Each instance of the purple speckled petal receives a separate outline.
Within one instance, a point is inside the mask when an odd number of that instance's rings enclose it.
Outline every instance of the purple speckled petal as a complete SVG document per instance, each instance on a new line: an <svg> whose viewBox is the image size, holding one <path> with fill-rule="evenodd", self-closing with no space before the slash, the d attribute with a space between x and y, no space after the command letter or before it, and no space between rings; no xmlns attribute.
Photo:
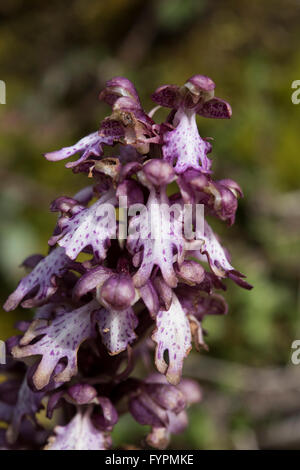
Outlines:
<svg viewBox="0 0 300 470"><path fill-rule="evenodd" d="M15 358L22 358L35 355L41 355L42 358L33 377L33 383L38 390L44 388L49 382L51 376L58 362L63 358L67 358L67 364L63 371L54 376L55 382L65 382L70 380L72 376L77 373L77 352L82 342L94 335L94 331L91 319L91 313L99 308L99 304L95 300L77 309L70 312L66 312L56 317L50 324L45 320L35 320L25 334L18 346L14 347L12 353ZM35 344L29 344L36 338L42 336Z"/></svg>
<svg viewBox="0 0 300 470"><path fill-rule="evenodd" d="M55 435L50 437L45 450L105 450L109 448L111 444L111 440L109 436L95 428L90 418L91 409L88 409L85 414L78 412L70 422L65 426L58 426L54 429Z"/></svg>
<svg viewBox="0 0 300 470"><path fill-rule="evenodd" d="M216 276L225 278L228 271L234 270L233 266L229 262L227 253L220 243L217 236L213 231L206 221L205 222L204 231L203 235L199 237L201 245L199 252L195 253L199 256L199 260L203 260L202 256L206 255L208 261L211 269Z"/></svg>
<svg viewBox="0 0 300 470"><path fill-rule="evenodd" d="M197 114L201 115L203 117L207 118L228 119L232 116L232 111L231 107L228 102L219 98L215 97L207 101L197 110Z"/></svg>
<svg viewBox="0 0 300 470"><path fill-rule="evenodd" d="M33 289L38 288L38 291L32 299L23 302L22 306L30 308L46 300L56 292L57 288L53 280L55 276L61 277L67 270L71 263L71 259L67 257L63 248L58 247L52 251L49 255L41 260L35 267L31 273L21 280L16 290L8 298L4 305L4 310L9 311L14 310L26 295L30 293Z"/></svg>
<svg viewBox="0 0 300 470"><path fill-rule="evenodd" d="M175 115L174 122L177 126L174 130L165 132L163 139L163 146L162 148L164 160L173 165L176 161L175 170L178 175L179 174L184 173L187 169L192 168L206 172L210 172L211 161L207 156L211 148L210 144L201 138L198 131L196 120L196 115L194 111L185 111L180 108Z"/></svg>
<svg viewBox="0 0 300 470"><path fill-rule="evenodd" d="M111 145L114 141L118 141L123 138L125 134L122 125L116 120L111 119L109 118L105 118L102 122L99 129L99 135L104 138L110 139L111 141Z"/></svg>
<svg viewBox="0 0 300 470"><path fill-rule="evenodd" d="M116 230L114 206L116 203L115 191L112 189L102 195L93 205L88 208L83 208L80 212L69 218L63 216L58 223L61 233L55 235L49 240L49 244L54 245L57 241L60 246L65 248L67 256L74 260L81 251L87 246L92 246L95 255L100 259L105 258L108 243L110 239L116 236Z"/></svg>
<svg viewBox="0 0 300 470"><path fill-rule="evenodd" d="M176 108L180 99L180 90L179 86L173 85L166 85L159 87L151 96L152 100L159 104L161 106L171 108Z"/></svg>
<svg viewBox="0 0 300 470"><path fill-rule="evenodd" d="M204 232L204 236L199 236L200 241L202 245L199 251L194 253L193 256L199 257L200 260L202 255L206 255L208 261L211 269L215 275L221 278L229 277L235 282L242 287L250 289L253 287L241 278L246 277L238 271L237 272L230 263L228 259L228 255L226 251L222 246L219 241L217 237L209 225L205 221Z"/></svg>
<svg viewBox="0 0 300 470"><path fill-rule="evenodd" d="M141 257L141 264L133 279L136 287L144 286L151 274L154 266L159 266L161 270L163 278L170 287L175 287L177 283L177 278L174 269L173 264L177 261L179 265L183 262L184 254L184 244L182 225L182 212L177 219L176 217L167 218L165 210L170 207L169 201L166 195L164 187L156 191L152 187L147 204L147 211L131 219L129 225L129 235L127 241L128 250L133 254L137 254L142 253L142 257L138 256L138 263ZM174 257L174 247L177 252ZM168 219L171 219L169 224Z"/></svg>
<svg viewBox="0 0 300 470"><path fill-rule="evenodd" d="M175 294L173 294L173 299L170 309L166 311L161 310L157 316L156 325L157 327L152 336L152 339L157 343L155 357L155 361L158 371L166 375L167 380L171 383L176 385L180 381L184 358L187 356L191 348L191 335L189 322L183 309ZM168 350L169 364L167 364L164 358L164 354L166 350Z"/></svg>
<svg viewBox="0 0 300 470"><path fill-rule="evenodd" d="M101 309L97 314L97 321L102 339L110 355L114 355L118 354L126 349L128 345L136 339L136 335L134 331L138 324L138 321L131 307L122 311Z"/></svg>
<svg viewBox="0 0 300 470"><path fill-rule="evenodd" d="M67 163L65 167L72 168L76 166L86 160L90 155L99 156L102 154L102 149L101 144L106 143L104 144L110 145L112 144L111 137L100 136L98 132L94 132L86 136L81 139L75 144L69 147L65 147L57 151L49 152L44 155L47 160L52 161L59 161L68 158L76 153L81 152L81 157L76 161Z"/></svg>

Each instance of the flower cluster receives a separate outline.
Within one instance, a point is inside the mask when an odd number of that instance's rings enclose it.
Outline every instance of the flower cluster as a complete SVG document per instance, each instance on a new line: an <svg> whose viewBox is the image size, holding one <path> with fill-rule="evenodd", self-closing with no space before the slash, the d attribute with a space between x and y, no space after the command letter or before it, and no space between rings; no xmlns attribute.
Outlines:
<svg viewBox="0 0 300 470"><path fill-rule="evenodd" d="M8 428L0 430L0 447L16 449L108 449L112 444L110 433L122 413L129 412L137 422L150 427L143 445L164 449L168 444L171 434L181 432L187 425L186 407L201 400L201 390L195 381L181 378L184 361L194 345L196 349L207 348L202 323L206 315L223 315L228 312L223 296L214 292L225 288L224 279L229 278L245 289L252 288L231 264L228 253L206 220L207 216L217 217L230 225L234 222L238 198L243 195L239 185L230 179L212 180L211 160L208 156L212 149L211 143L199 135L195 115L205 118L231 118L231 108L227 102L214 96L215 83L207 77L195 74L182 86L166 85L157 89L151 98L160 106L171 109L164 123L157 124L152 118L156 109L148 114L144 111L135 88L129 80L118 76L108 81L99 98L111 107L111 115L102 121L99 129L71 146L44 155L48 161L57 161L79 155L77 160L65 163L75 173L84 172L92 183L73 197L60 197L51 203L51 210L59 214L56 227L49 241L48 256L34 255L24 261L24 267L29 271L5 303L4 308L8 312L19 306L36 309L33 322L21 322L17 325L23 335L7 340L8 362L4 369L8 380L0 384L0 421L8 422ZM205 217L202 228L191 241L182 231L184 207L187 203L193 208L203 204ZM128 233L124 234L124 222L121 216L121 202L125 197L129 204L145 207L154 227L154 234L148 230L143 211L128 216ZM51 433L43 428L37 418L37 414L45 405L48 418L56 409L55 420L58 424ZM180 214L173 215L168 223L158 209L162 204L169 209L175 202ZM113 207L118 215L116 227L102 208ZM114 147L114 156L104 156L108 147ZM153 354L157 373L152 369ZM132 375L138 364L138 377ZM191 220L195 226L195 215L192 211ZM146 378L141 379L141 371L145 371Z"/></svg>

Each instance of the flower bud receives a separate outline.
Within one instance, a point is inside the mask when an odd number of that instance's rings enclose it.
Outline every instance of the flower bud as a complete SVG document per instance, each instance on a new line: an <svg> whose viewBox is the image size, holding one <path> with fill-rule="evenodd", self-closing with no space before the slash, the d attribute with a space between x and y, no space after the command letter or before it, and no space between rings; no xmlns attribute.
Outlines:
<svg viewBox="0 0 300 470"><path fill-rule="evenodd" d="M136 90L134 86L131 81L123 77L115 77L110 80L106 82L106 86L99 96L99 99L105 101L107 104L112 105L121 97L128 97L132 99L138 103L140 103L138 95Z"/></svg>
<svg viewBox="0 0 300 470"><path fill-rule="evenodd" d="M219 184L221 184L229 189L233 192L236 197L243 197L243 193L241 188L238 184L238 183L231 179L223 179L219 181Z"/></svg>
<svg viewBox="0 0 300 470"><path fill-rule="evenodd" d="M75 404L81 405L90 403L97 395L97 392L95 388L88 384L75 384L68 389L68 394L72 400L73 401L77 403Z"/></svg>
<svg viewBox="0 0 300 470"><path fill-rule="evenodd" d="M132 279L129 275L125 274L115 274L105 281L99 293L99 300L106 306L113 309L118 310L124 310L130 306L134 299L135 295L135 290Z"/></svg>
<svg viewBox="0 0 300 470"><path fill-rule="evenodd" d="M171 411L173 411L176 415L184 409L186 405L186 401L184 395L179 389L172 385L168 384L153 383L144 384L145 391L151 398L155 403L164 409Z"/></svg>
<svg viewBox="0 0 300 470"><path fill-rule="evenodd" d="M205 277L205 271L203 267L197 262L192 260L188 260L183 262L179 269L178 267L176 271L179 280L184 282L190 285L200 284L204 279Z"/></svg>
<svg viewBox="0 0 300 470"><path fill-rule="evenodd" d="M143 168L143 172L149 182L155 186L159 186L169 184L174 178L175 174L172 166L165 161L156 159L152 159L145 164Z"/></svg>

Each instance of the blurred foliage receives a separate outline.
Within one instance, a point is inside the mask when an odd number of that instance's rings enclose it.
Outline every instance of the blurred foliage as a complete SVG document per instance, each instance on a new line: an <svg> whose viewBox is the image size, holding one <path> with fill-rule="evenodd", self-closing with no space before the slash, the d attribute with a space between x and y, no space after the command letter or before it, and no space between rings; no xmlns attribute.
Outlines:
<svg viewBox="0 0 300 470"><path fill-rule="evenodd" d="M224 242L233 253L233 265L248 275L248 280L256 287L250 292L244 292L231 283L226 296L231 308L227 318L209 318L206 323L210 356L258 367L289 364L292 341L300 335L299 312L300 210L299 177L300 173L299 144L300 107L291 103L291 82L300 78L300 46L299 35L300 3L296 0L229 0L225 2L214 0L109 0L72 1L2 0L0 6L0 78L7 84L7 105L0 105L1 211L0 253L1 301L13 290L22 273L18 267L23 258L34 252L46 253L46 243L55 222L55 216L48 212L49 203L58 195L72 195L86 183L86 178L66 170L63 163L47 163L41 154L69 144L97 127L109 108L97 101L97 94L107 79L115 75L125 75L136 83L146 110L151 108L150 94L158 86L165 83L181 84L191 75L199 73L211 76L217 85L216 94L232 103L233 116L229 122L199 119L200 135L214 137L213 156L215 175L219 178L229 177L237 180L244 189L245 197L240 204L236 225L232 229L216 225L223 235ZM255 427L245 410L235 410L225 430L216 420L206 401L190 413L191 425L185 434L174 439L174 446L190 448L231 448L240 436L250 435ZM4 339L15 332L13 325L17 318L28 317L28 312L2 313L0 321L0 337ZM136 427L129 418L124 417L118 430L114 431L115 443L123 442L129 428L137 443L144 430ZM214 396L219 390L204 390Z"/></svg>

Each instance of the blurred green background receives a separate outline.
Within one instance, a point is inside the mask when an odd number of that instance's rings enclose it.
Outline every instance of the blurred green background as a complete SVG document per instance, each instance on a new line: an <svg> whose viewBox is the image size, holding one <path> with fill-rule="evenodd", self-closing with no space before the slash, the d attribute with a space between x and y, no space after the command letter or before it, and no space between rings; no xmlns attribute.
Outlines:
<svg viewBox="0 0 300 470"><path fill-rule="evenodd" d="M0 6L0 79L7 83L6 105L0 105L1 213L0 251L1 299L2 304L23 273L18 264L27 256L36 252L46 253L47 241L55 223L55 215L48 213L49 203L58 195L72 195L87 182L84 175L74 175L60 163L48 163L41 154L65 146L95 130L109 109L96 99L107 78L121 74L134 81L146 110L152 109L150 94L159 85L168 83L183 84L188 77L196 73L209 75L217 84L216 94L232 103L233 115L230 121L198 119L201 136L213 136L213 163L216 177L236 179L241 185L246 196L240 203L236 226L229 228L215 225L231 252L234 266L248 275L248 281L256 287L249 293L229 282L226 296L230 306L227 318L209 318L204 325L208 332L209 353L192 353L186 363L186 373L199 379L203 386L204 400L190 412L191 425L185 433L172 441L172 448L208 449L229 448L300 448L300 367L291 365L291 342L300 338L299 295L300 230L299 150L300 132L300 105L291 103L292 82L300 78L300 2L296 0L229 0L225 2L209 0L89 0L62 1L2 0ZM144 430L125 417L114 434L115 443L138 443ZM17 318L29 316L21 310L15 313L0 313L0 339L15 333L13 325Z"/></svg>

